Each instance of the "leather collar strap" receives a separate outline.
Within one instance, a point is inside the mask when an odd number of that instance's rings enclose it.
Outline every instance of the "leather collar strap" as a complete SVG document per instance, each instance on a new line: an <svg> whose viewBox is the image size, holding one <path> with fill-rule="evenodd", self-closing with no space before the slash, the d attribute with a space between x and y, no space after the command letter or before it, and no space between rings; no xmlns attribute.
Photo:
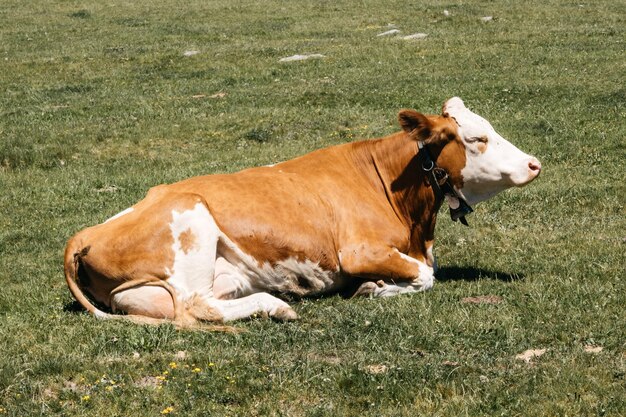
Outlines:
<svg viewBox="0 0 626 417"><path fill-rule="evenodd" d="M429 150L422 141L418 141L419 152L423 154L422 169L427 175L428 180L436 194L445 198L449 206L450 214L453 221L459 220L463 225L468 226L465 215L474 212L471 207L456 191L452 185L448 174L445 170L437 166L431 157Z"/></svg>

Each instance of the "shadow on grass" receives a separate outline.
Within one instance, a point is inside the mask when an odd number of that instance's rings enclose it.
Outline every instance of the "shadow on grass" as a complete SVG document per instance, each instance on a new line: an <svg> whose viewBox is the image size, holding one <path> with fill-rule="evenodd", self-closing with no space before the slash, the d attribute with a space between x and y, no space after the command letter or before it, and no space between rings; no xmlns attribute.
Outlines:
<svg viewBox="0 0 626 417"><path fill-rule="evenodd" d="M441 267L435 275L438 282L457 281L461 280L466 281L476 281L480 279L487 279L496 280L504 282L510 282L522 280L526 277L522 274L516 273L510 273L499 271L492 271L479 268L465 267Z"/></svg>
<svg viewBox="0 0 626 417"><path fill-rule="evenodd" d="M63 310L65 312L73 313L84 312L86 311L84 307L77 301L71 301L73 302L69 302L64 305Z"/></svg>
<svg viewBox="0 0 626 417"><path fill-rule="evenodd" d="M74 313L86 313L87 311L78 301L74 300L74 301L66 303L63 308L63 312ZM111 309L93 300L90 301L100 310L107 313L111 313Z"/></svg>

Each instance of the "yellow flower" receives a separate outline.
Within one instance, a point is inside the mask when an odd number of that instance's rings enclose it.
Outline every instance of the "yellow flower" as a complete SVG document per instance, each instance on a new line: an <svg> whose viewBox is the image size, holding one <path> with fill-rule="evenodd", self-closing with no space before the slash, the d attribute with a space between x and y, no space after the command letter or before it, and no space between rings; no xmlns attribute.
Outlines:
<svg viewBox="0 0 626 417"><path fill-rule="evenodd" d="M215 364L211 362L207 365L210 367L216 366L215 365Z"/></svg>
<svg viewBox="0 0 626 417"><path fill-rule="evenodd" d="M201 369L197 367L193 368L192 371L193 373L197 373L201 372Z"/></svg>
<svg viewBox="0 0 626 417"><path fill-rule="evenodd" d="M112 386L108 386L104 388L106 389L104 390L108 391L112 391L114 387Z"/></svg>
<svg viewBox="0 0 626 417"><path fill-rule="evenodd" d="M174 411L174 407L170 406L167 407L161 411L162 416L163 415L168 414Z"/></svg>
<svg viewBox="0 0 626 417"><path fill-rule="evenodd" d="M85 395L81 397L81 401L85 402L90 400L90 395Z"/></svg>
<svg viewBox="0 0 626 417"><path fill-rule="evenodd" d="M175 362L171 362L170 361L169 366L171 369L175 369L177 368L177 364Z"/></svg>

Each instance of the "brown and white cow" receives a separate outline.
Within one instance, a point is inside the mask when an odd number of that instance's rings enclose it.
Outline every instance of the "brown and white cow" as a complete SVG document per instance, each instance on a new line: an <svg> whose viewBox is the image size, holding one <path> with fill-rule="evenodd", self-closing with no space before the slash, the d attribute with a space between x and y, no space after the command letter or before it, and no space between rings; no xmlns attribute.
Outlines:
<svg viewBox="0 0 626 417"><path fill-rule="evenodd" d="M402 131L383 138L330 147L272 166L253 168L232 174L203 176L152 188L143 200L100 224L83 230L69 240L65 254L65 274L71 293L88 311L103 319L125 317L142 323L169 320L182 326L202 321L230 321L261 313L280 319L293 319L298 317L289 305L274 295L312 296L337 292L358 283L356 294L387 296L425 290L433 286L435 261L432 252L437 211L444 201L453 206L464 201L473 205L511 186L523 186L540 175L540 163L501 137L486 120L468 110L458 97L444 103L442 115L424 115L408 109L398 113ZM431 177L426 170L431 161L448 179ZM113 313L107 313L93 305L86 294ZM433 181L446 183L450 192L444 193Z"/></svg>

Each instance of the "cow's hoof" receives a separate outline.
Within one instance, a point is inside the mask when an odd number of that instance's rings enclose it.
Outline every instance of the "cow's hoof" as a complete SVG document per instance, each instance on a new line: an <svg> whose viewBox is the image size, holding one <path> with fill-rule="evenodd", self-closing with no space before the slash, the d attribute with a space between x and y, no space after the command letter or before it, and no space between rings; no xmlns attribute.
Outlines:
<svg viewBox="0 0 626 417"><path fill-rule="evenodd" d="M299 318L297 314L291 307L287 306L285 307L279 307L272 316L274 319L282 321L289 321L296 320Z"/></svg>
<svg viewBox="0 0 626 417"><path fill-rule="evenodd" d="M377 291L379 287L377 283L371 281L367 281L362 284L361 285L354 294L353 297L368 296L373 294Z"/></svg>

